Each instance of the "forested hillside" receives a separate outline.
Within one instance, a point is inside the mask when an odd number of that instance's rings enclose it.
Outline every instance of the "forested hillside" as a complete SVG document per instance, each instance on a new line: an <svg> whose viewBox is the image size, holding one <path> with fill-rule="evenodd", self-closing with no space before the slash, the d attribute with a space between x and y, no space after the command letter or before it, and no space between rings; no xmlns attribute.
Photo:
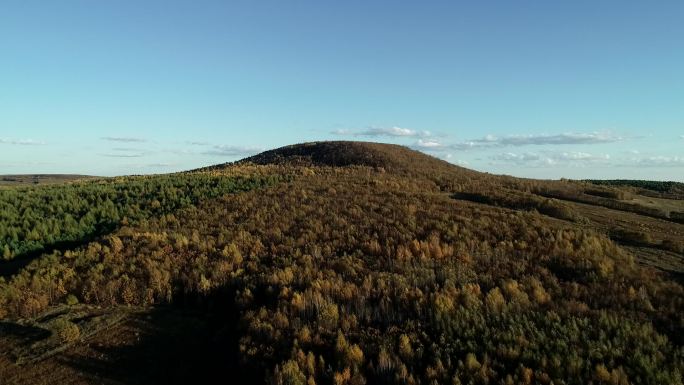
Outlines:
<svg viewBox="0 0 684 385"><path fill-rule="evenodd" d="M10 249L9 258L31 251L40 255L0 283L0 375L9 383L106 383L440 384L682 384L684 353L683 227L675 213L684 212L683 197L671 189L669 198L651 202L634 189L569 181L537 181L476 173L398 146L349 142L320 142L277 149L242 161L176 175L124 178L26 190L0 190L2 249ZM56 240L78 240L82 243L39 254Z"/></svg>
<svg viewBox="0 0 684 385"><path fill-rule="evenodd" d="M244 191L270 182L262 178L222 178L203 175L185 175L104 179L97 181L65 185L8 189L0 189L0 240L2 244L2 258L7 260L44 249L66 241L81 241L112 231L119 226L138 222L153 216L161 216L196 203L201 199L216 197L232 192Z"/></svg>

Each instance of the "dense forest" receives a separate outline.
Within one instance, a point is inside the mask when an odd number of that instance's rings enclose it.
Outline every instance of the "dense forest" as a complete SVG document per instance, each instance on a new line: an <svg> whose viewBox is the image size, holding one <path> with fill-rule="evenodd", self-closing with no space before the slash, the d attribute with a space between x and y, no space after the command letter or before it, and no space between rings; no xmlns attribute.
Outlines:
<svg viewBox="0 0 684 385"><path fill-rule="evenodd" d="M634 191L646 196L662 197L672 199L681 199L682 195L684 195L684 183L679 182L665 181L630 180L587 180L587 182L597 185L606 186L629 187Z"/></svg>
<svg viewBox="0 0 684 385"><path fill-rule="evenodd" d="M661 192L684 192L684 183L679 182L665 181L630 180L587 180L588 182L599 185L618 186L630 186L645 189Z"/></svg>
<svg viewBox="0 0 684 385"><path fill-rule="evenodd" d="M291 146L242 161L184 174L88 181L65 185L0 190L0 240L9 258L26 252L48 250L17 273L0 281L0 320L47 329L52 350L77 352L102 337L88 331L88 317L68 315L88 309L112 309L121 313L179 308L201 320L206 342L194 351L178 350L174 366L163 369L178 375L147 382L186 383L200 377L197 371L215 371L227 382L285 384L681 384L684 371L684 291L681 264L684 226L665 216L651 215L627 200L637 191L568 181L546 182L479 174L397 146L364 143L336 142ZM97 382L107 369L100 366L96 375L76 365L79 378L53 355L31 353L31 344L0 339L10 358L0 368L15 383L28 383L25 373L43 366L75 383ZM105 328L100 334L113 333L151 319L122 316L122 324ZM63 240L84 240L74 247L52 250L47 246ZM199 365L191 358L210 350L211 358ZM630 242L641 234L649 238L635 247ZM612 236L619 230L625 240Z"/></svg>
<svg viewBox="0 0 684 385"><path fill-rule="evenodd" d="M0 249L3 259L7 260L33 252L40 251L63 242L80 241L110 232L120 226L143 221L149 217L169 214L180 208L195 204L200 200L220 196L227 193L243 191L272 182L275 178L221 178L198 174L182 174L170 176L140 177L119 178L63 185L9 189L0 189Z"/></svg>

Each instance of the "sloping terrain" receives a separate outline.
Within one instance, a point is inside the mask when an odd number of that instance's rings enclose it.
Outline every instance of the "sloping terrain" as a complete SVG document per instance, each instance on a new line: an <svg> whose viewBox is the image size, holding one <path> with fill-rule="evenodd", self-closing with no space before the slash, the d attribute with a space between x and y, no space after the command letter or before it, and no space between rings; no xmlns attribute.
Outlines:
<svg viewBox="0 0 684 385"><path fill-rule="evenodd" d="M313 142L287 146L264 152L237 162L238 164L279 165L299 167L303 166L322 167L364 166L373 168L377 171L387 171L401 175L419 177L436 181L447 180L465 180L469 178L484 178L485 174L466 169L399 145L368 142L329 141L327 142ZM234 165L229 163L212 167L209 169L220 169Z"/></svg>
<svg viewBox="0 0 684 385"><path fill-rule="evenodd" d="M80 244L42 254L0 282L0 376L8 384L270 383L279 384L681 384L684 370L684 291L681 280L683 225L671 219L681 200L671 199L657 211L643 209L624 194L639 194L627 188L575 182L534 181L476 173L398 146L349 142L320 142L276 149L243 161L165 178L165 182L122 179L113 191L126 191L122 186L145 190L138 217L122 219ZM199 182L221 186L183 201ZM54 190L53 195L70 196L67 190ZM66 188L92 189L87 183ZM12 196L19 200L42 192ZM24 226L18 222L6 222L4 226Z"/></svg>

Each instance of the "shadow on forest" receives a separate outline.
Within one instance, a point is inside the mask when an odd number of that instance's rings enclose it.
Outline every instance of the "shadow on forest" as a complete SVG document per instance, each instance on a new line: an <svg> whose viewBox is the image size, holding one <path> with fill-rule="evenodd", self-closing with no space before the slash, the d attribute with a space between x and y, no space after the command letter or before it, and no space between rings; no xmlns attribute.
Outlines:
<svg viewBox="0 0 684 385"><path fill-rule="evenodd" d="M65 252L63 251L72 250L85 245L101 237L111 233L117 229L117 225L101 225L96 231L78 240L69 240L59 241L46 245L39 249L24 253L18 254L9 261L0 261L0 277L9 277L15 275L35 259L43 255L50 254L56 251Z"/></svg>
<svg viewBox="0 0 684 385"><path fill-rule="evenodd" d="M55 251L64 251L76 248L85 244L93 240L96 237L90 237L84 240L66 241L58 242L48 245L41 249L17 255L12 259L8 261L4 261L0 262L0 277L8 277L16 274L20 271L35 259L45 254L49 254Z"/></svg>
<svg viewBox="0 0 684 385"><path fill-rule="evenodd" d="M32 326L21 325L17 323L0 321L0 335L7 337L19 339L26 343L30 343L41 340L48 337L51 333L47 330Z"/></svg>
<svg viewBox="0 0 684 385"><path fill-rule="evenodd" d="M114 342L90 347L95 353L87 356L64 355L60 360L87 376L95 378L99 381L109 380L124 384L216 384L220 383L253 384L263 383L263 377L254 370L250 371L239 364L239 314L234 303L234 290L222 289L203 296L188 295L170 305L158 307L145 314L141 314L128 321L133 341L119 341L127 337L116 334L106 337ZM133 330L139 333L136 342Z"/></svg>

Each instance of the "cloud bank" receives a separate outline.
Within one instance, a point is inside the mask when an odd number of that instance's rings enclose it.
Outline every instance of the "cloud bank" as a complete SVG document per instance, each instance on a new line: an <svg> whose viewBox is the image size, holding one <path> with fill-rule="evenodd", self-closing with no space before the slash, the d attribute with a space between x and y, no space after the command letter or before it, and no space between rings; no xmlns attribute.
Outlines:
<svg viewBox="0 0 684 385"><path fill-rule="evenodd" d="M100 154L100 155L105 157L122 158L135 158L142 157L145 155L141 153L133 154L120 154L108 153Z"/></svg>
<svg viewBox="0 0 684 385"><path fill-rule="evenodd" d="M140 143L148 141L145 139L133 137L113 137L109 136L111 137L102 137L101 139L103 140L117 142L132 143L136 142Z"/></svg>
<svg viewBox="0 0 684 385"><path fill-rule="evenodd" d="M608 165L611 158L609 154L594 154L583 152L556 152L546 151L544 152L530 152L520 153L508 152L494 155L490 157L492 165L511 164L519 166L538 167L561 166L571 166L575 167L579 166L600 165Z"/></svg>
<svg viewBox="0 0 684 385"><path fill-rule="evenodd" d="M492 135L487 135L484 137L461 142L451 143L442 143L433 139L424 140L420 139L411 146L415 149L429 151L445 151L449 150L460 151L494 148L531 146L538 145L586 145L612 143L622 141L623 137L608 133L592 132L594 133L567 133L557 134L515 135L500 137Z"/></svg>
<svg viewBox="0 0 684 385"><path fill-rule="evenodd" d="M424 138L432 136L429 131L420 131L396 126L390 127L371 127L361 130L355 130L341 129L330 132L335 135L339 135L363 137L393 137L416 138Z"/></svg>
<svg viewBox="0 0 684 385"><path fill-rule="evenodd" d="M32 139L16 139L4 138L0 138L0 144L21 145L44 145L47 143L40 141L36 141Z"/></svg>
<svg viewBox="0 0 684 385"><path fill-rule="evenodd" d="M255 154L263 150L259 148L241 146L227 145L216 145L211 147L212 149L201 153L205 155L224 156L232 157L239 156L246 156Z"/></svg>
<svg viewBox="0 0 684 385"><path fill-rule="evenodd" d="M490 165L513 165L523 167L551 167L555 166L564 167L585 167L592 166L615 167L645 168L652 167L684 167L684 156L664 156L660 155L652 156L642 156L622 157L614 158L607 154L594 154L583 152L560 152L556 153L549 151L541 152L527 152L521 153L509 152L497 154L490 156Z"/></svg>
<svg viewBox="0 0 684 385"><path fill-rule="evenodd" d="M624 163L619 165L625 167L684 167L684 156L651 156L649 157L633 158Z"/></svg>
<svg viewBox="0 0 684 385"><path fill-rule="evenodd" d="M544 134L538 135L517 135L501 137L497 137L492 135L488 135L483 138L472 140L471 142L488 146L514 146L537 145L563 145L586 144L590 144L611 143L623 140L622 137L607 133L592 132L594 133L567 133L551 135Z"/></svg>

